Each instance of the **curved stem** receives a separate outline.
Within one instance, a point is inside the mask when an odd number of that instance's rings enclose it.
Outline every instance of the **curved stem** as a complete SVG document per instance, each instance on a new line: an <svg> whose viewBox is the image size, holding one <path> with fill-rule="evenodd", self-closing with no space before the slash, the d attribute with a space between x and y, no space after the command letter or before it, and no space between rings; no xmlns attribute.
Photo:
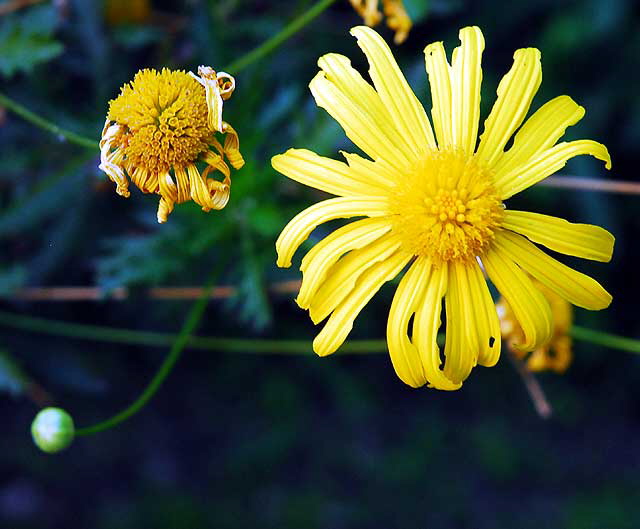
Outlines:
<svg viewBox="0 0 640 529"><path fill-rule="evenodd" d="M207 284L201 297L193 304L183 325L169 352L156 373L141 395L128 407L106 420L89 427L81 428L76 431L76 435L81 436L91 435L111 428L124 421L142 409L158 390L175 365L188 342L191 335L199 323L208 303L210 291L225 263L221 261L216 266Z"/></svg>
<svg viewBox="0 0 640 529"><path fill-rule="evenodd" d="M254 62L264 57L273 51L292 36L312 21L332 4L337 0L321 0L301 15L293 20L275 35L256 48L244 55L227 66L224 70L234 74L238 72Z"/></svg>
<svg viewBox="0 0 640 529"><path fill-rule="evenodd" d="M65 129L41 117L8 97L0 92L0 104L34 125L68 141L75 144L89 149L93 149L97 150L99 146L97 141Z"/></svg>

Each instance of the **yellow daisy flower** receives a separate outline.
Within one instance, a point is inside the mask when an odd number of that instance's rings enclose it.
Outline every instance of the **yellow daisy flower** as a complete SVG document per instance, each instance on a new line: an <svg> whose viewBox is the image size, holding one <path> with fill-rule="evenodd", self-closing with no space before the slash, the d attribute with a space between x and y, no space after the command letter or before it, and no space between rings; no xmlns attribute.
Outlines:
<svg viewBox="0 0 640 529"><path fill-rule="evenodd" d="M512 354L522 360L526 359L526 366L531 371L543 371L550 370L560 373L564 373L572 362L572 339L569 335L573 319L573 306L563 298L534 279L534 286L541 291L548 302L551 310L553 321L553 331L550 340L533 351L527 356L526 352L518 348L516 344L521 343L524 339L523 331L509 305L504 298L500 298L496 304L496 309L499 317L502 336Z"/></svg>
<svg viewBox="0 0 640 529"><path fill-rule="evenodd" d="M481 56L484 46L483 33L475 26L460 30L461 46L455 49L449 65L441 41L425 48L426 68L431 86L433 131L427 114L407 83L384 40L369 27L356 27L351 30L369 61L373 88L341 55L329 54L319 58L320 71L309 85L316 102L341 124L348 137L372 159L344 152L347 163L322 157L308 150L292 149L271 159L274 168L294 180L338 196L309 207L291 220L277 240L278 266L289 267L294 252L319 224L336 218L363 217L336 230L313 247L302 260L303 281L296 301L316 323L330 317L312 344L317 355L332 354L345 340L358 313L381 287L410 264L395 293L388 320L387 341L393 366L401 379L414 388L427 384L438 389L457 390L475 365L493 366L500 354L500 324L480 263L511 307L524 332L520 349L533 351L548 341L554 328L548 302L532 282L529 275L577 306L597 310L609 306L612 297L594 280L558 262L538 248L534 242L561 253L601 261L611 260L614 238L607 230L540 214L506 209L502 202L559 170L573 155L590 154L612 166L606 147L589 139L555 144L568 126L578 122L585 110L565 95L547 102L522 125L541 80L540 51L530 48L515 51L513 67L500 82L495 103L477 140L480 115ZM443 357L436 343L444 298L446 313L446 341ZM515 132L512 147L504 148Z"/></svg>
<svg viewBox="0 0 640 529"><path fill-rule="evenodd" d="M146 193L156 193L161 196L157 216L159 222L165 222L175 204L193 199L205 211L224 208L228 201L231 183L230 169L224 160L225 156L233 168L240 169L245 163L240 153L237 133L230 125L222 120L222 102L230 97L235 87L234 78L223 72L216 73L211 67L200 66L197 75L180 71L145 69L137 73L132 82L124 85L119 96L111 101L100 143L101 155L100 167L116 185L116 192L125 197L129 196L127 173L137 188ZM225 175L223 182L207 177L214 169ZM226 135L223 146L215 137L216 131ZM201 174L196 163L207 165Z"/></svg>
<svg viewBox="0 0 640 529"><path fill-rule="evenodd" d="M412 22L406 11L402 0L382 0L383 9L387 25L391 30L395 31L394 42L400 44L405 41L412 26ZM359 15L362 17L365 24L371 27L376 26L382 19L382 14L378 9L378 0L349 0L351 4Z"/></svg>

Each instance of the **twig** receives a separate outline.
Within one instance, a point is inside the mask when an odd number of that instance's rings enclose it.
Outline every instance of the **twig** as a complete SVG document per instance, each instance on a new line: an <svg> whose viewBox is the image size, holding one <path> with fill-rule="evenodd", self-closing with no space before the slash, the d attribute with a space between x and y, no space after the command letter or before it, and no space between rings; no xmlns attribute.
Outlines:
<svg viewBox="0 0 640 529"><path fill-rule="evenodd" d="M575 176L552 176L538 183L537 185L558 188L586 190L589 191L598 191L623 194L640 194L640 182L620 181L592 178Z"/></svg>
<svg viewBox="0 0 640 529"><path fill-rule="evenodd" d="M542 388L538 381L531 371L528 370L523 362L517 358L510 351L506 354L521 378L537 413L542 419L546 419L550 417L552 413L552 408L548 401Z"/></svg>
<svg viewBox="0 0 640 529"><path fill-rule="evenodd" d="M112 289L105 289L98 287L69 287L55 286L53 287L30 287L19 289L5 297L14 300L67 302L74 301L125 300L131 295L126 287L119 287ZM198 299L204 292L204 287L195 286L191 287L158 287L150 288L145 291L146 297L159 300L179 300ZM290 280L275 283L269 286L269 291L279 294L296 292L302 283L298 280ZM237 289L232 286L215 286L209 294L210 299L227 299L237 295Z"/></svg>
<svg viewBox="0 0 640 529"><path fill-rule="evenodd" d="M32 5L43 2L45 0L11 0L4 4L0 5L0 16L6 15L13 12Z"/></svg>

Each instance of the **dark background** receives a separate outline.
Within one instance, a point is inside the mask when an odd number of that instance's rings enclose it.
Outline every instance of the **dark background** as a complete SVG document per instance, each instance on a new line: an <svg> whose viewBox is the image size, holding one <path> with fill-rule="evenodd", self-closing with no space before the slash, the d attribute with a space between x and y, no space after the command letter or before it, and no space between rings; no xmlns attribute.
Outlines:
<svg viewBox="0 0 640 529"><path fill-rule="evenodd" d="M494 369L477 368L459 392L414 391L397 380L386 354L289 357L187 350L161 391L141 413L112 431L77 440L66 452L53 456L41 453L31 442L28 426L41 404L54 403L67 409L80 427L101 421L136 399L169 348L110 344L91 339L48 336L0 324L0 526L10 528L338 528L639 528L640 360L631 354L576 342L574 363L565 375L544 374L538 377L555 412L546 422L536 415L521 380L505 357ZM231 258L218 283L237 287L236 296L211 302L197 331L198 335L311 340L316 330L290 294L269 294L267 284L300 277L296 269L277 270L273 242L286 221L322 195L286 179L270 168L269 157L295 145L330 156L351 145L325 112L316 108L307 88L320 55L332 51L346 54L364 72L367 63L347 29L361 22L345 0L340 0L274 53L236 75L237 91L225 107L225 118L238 130L247 166L233 176L232 199L224 211L204 214L193 203L177 206L166 225L155 224L156 198L136 191L125 201L97 169L97 153L66 143L7 112L0 115L0 309L64 321L177 333L191 302L150 300L148 287L202 285L222 255ZM98 140L109 101L140 67L196 68L201 63L221 69L274 34L313 4L308 1L154 1L148 13L144 2L73 0L41 3L0 18L0 90L59 125ZM422 50L427 43L443 39L450 54L462 26L479 24L485 36L482 121L487 115L500 77L509 69L514 49L532 45L542 50L543 82L532 108L559 94L569 94L588 110L583 121L568 131L568 139L591 138L607 144L614 162L611 174L588 156L573 160L562 173L637 181L640 137L640 7L632 0L505 2L499 1L413 0L405 2L416 23L406 43L392 48L418 96L430 107ZM615 297L612 306L601 314L576 310L579 325L638 338L638 197L537 187L510 201L508 205L602 225L617 235L614 260L607 265L565 260L600 280ZM100 302L16 302L14 293L26 286L100 286L106 295ZM358 318L352 338L383 339L392 288L385 288ZM130 290L127 300L109 299L110 290L123 285ZM392 32L381 26L381 33L391 42ZM313 234L317 241L330 227Z"/></svg>

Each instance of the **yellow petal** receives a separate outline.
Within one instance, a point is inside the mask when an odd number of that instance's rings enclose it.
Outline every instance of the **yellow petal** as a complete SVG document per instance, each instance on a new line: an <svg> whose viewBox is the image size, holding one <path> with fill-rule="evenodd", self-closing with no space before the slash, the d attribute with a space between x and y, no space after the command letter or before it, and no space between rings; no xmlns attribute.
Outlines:
<svg viewBox="0 0 640 529"><path fill-rule="evenodd" d="M501 340L500 323L495 306L482 271L476 261L474 263L466 267L466 286L462 290L463 298L471 308L472 319L469 320L468 329L472 324L476 331L479 348L478 353L478 364L488 367L495 366L499 358L501 349Z"/></svg>
<svg viewBox="0 0 640 529"><path fill-rule="evenodd" d="M182 203L189 200L190 194L190 189L189 180L187 176L187 173L183 167L175 166L174 171L177 183L177 187L178 191L177 200L178 203Z"/></svg>
<svg viewBox="0 0 640 529"><path fill-rule="evenodd" d="M205 178L203 178L195 164L191 164L187 167L187 171L189 178L191 194L191 198L206 211L212 210L211 196Z"/></svg>
<svg viewBox="0 0 640 529"><path fill-rule="evenodd" d="M238 134L233 127L226 122L222 123L225 138L223 151L232 166L237 170L241 169L245 163L244 159L239 149L239 138Z"/></svg>
<svg viewBox="0 0 640 529"><path fill-rule="evenodd" d="M475 150L477 140L480 112L480 94L482 78L481 59L484 46L484 39L482 33L478 27L466 27L460 30L459 37L462 45L454 50L451 69L451 101L453 145L461 149L468 154L472 154Z"/></svg>
<svg viewBox="0 0 640 529"><path fill-rule="evenodd" d="M159 188L158 181L158 175L152 173L145 168L140 166L133 168L129 166L127 170L131 176L132 182L144 193L153 193L157 192Z"/></svg>
<svg viewBox="0 0 640 529"><path fill-rule="evenodd" d="M339 197L319 202L299 213L287 224L276 241L276 248L278 256L277 265L281 267L291 267L291 259L297 249L309 236L314 229L319 225L330 220L360 216L376 217L388 214L388 199L381 197Z"/></svg>
<svg viewBox="0 0 640 529"><path fill-rule="evenodd" d="M384 159L400 169L406 166L410 160L404 153L407 144L405 139L396 134L394 129L380 128L375 116L361 106L359 101L354 101L344 93L333 83L326 78L325 72L320 71L309 84L310 89L318 106L325 109L341 126L350 140L374 160Z"/></svg>
<svg viewBox="0 0 640 529"><path fill-rule="evenodd" d="M516 134L513 145L498 161L494 168L496 175L506 174L516 168L525 164L532 158L541 152L551 147L564 135L566 128L577 123L584 116L585 110L568 96L564 95L555 98L548 102L535 112L524 124Z"/></svg>
<svg viewBox="0 0 640 529"><path fill-rule="evenodd" d="M157 213L157 219L159 223L165 223L169 214L173 211L174 205L178 195L176 184L173 181L169 173L158 175L159 191L161 198Z"/></svg>
<svg viewBox="0 0 640 529"><path fill-rule="evenodd" d="M511 69L500 82L497 91L497 98L484 126L484 131L480 138L480 143L477 153L479 160L487 166L492 167L502 154L503 149L515 131L524 120L533 98L541 82L542 77L539 50L532 48L518 49L514 55L514 63Z"/></svg>
<svg viewBox="0 0 640 529"><path fill-rule="evenodd" d="M453 146L452 127L452 108L450 70L443 44L442 42L436 42L429 45L424 49L426 70L428 74L429 82L431 93L432 107L431 114L439 149L449 148Z"/></svg>
<svg viewBox="0 0 640 529"><path fill-rule="evenodd" d="M422 363L425 375L431 387L442 390L455 390L460 388L461 383L451 381L444 373L440 367L441 363L440 352L437 342L437 334L441 324L442 300L446 293L448 281L448 266L441 266L437 268L431 268L430 276L426 282L423 295L418 305L413 324L413 344L417 347Z"/></svg>
<svg viewBox="0 0 640 529"><path fill-rule="evenodd" d="M208 120L209 128L218 132L223 132L222 123L223 99L228 99L230 94L223 98L217 74L211 67L201 65L198 69L198 76L191 72L189 72L193 78L205 87L205 93L208 110ZM233 88L231 88L231 94L235 86L235 81L232 77L225 74L232 80Z"/></svg>
<svg viewBox="0 0 640 529"><path fill-rule="evenodd" d="M227 175L222 182L216 180L212 178L207 178L206 182L209 193L211 197L211 209L222 210L227 204L230 197L231 178ZM203 176L206 177L206 174L211 170L210 166L203 171Z"/></svg>
<svg viewBox="0 0 640 529"><path fill-rule="evenodd" d="M228 166L224 160L221 154L217 154L209 150L202 153L202 159L209 166L214 170L220 171L225 177L230 177L230 170Z"/></svg>
<svg viewBox="0 0 640 529"><path fill-rule="evenodd" d="M403 252L398 252L384 261L376 264L361 275L352 291L334 311L323 328L313 341L313 350L320 356L326 356L336 351L344 341L352 329L354 320L362 309L381 287L386 282L397 276L412 258L410 254Z"/></svg>
<svg viewBox="0 0 640 529"><path fill-rule="evenodd" d="M380 188L363 180L344 163L328 158L320 156L313 152L305 149L289 149L286 153L274 156L271 161L273 167L286 176L305 185L339 196L352 196L356 195L373 196L385 196Z"/></svg>
<svg viewBox="0 0 640 529"><path fill-rule="evenodd" d="M553 329L551 310L547 301L539 290L533 285L531 280L500 246L494 244L481 258L489 277L511 308L525 335L525 343L518 345L522 350L531 351L545 344L551 338Z"/></svg>
<svg viewBox="0 0 640 529"><path fill-rule="evenodd" d="M342 255L352 250L361 248L379 238L391 229L391 223L386 218L368 218L349 223L330 234L313 247L302 260L301 267L303 278L299 293L296 301L301 308L309 308L315 293L326 278L328 270Z"/></svg>
<svg viewBox="0 0 640 529"><path fill-rule="evenodd" d="M467 275L467 264L451 261L448 265L448 285L445 298L446 316L446 331L444 375L453 382L460 383L466 379L477 362L480 348L476 326L474 310L468 291L470 287Z"/></svg>
<svg viewBox="0 0 640 529"><path fill-rule="evenodd" d="M401 243L399 239L388 233L377 240L362 248L351 251L332 266L327 272L327 277L315 294L309 307L309 313L312 321L316 324L326 318L352 291L358 278L369 268L374 264L385 260L397 251Z"/></svg>
<svg viewBox="0 0 640 529"><path fill-rule="evenodd" d="M508 198L528 188L564 167L569 159L575 156L589 154L605 162L605 168L611 169L611 160L606 146L591 140L577 140L570 142L562 142L540 153L523 166L519 166L507 173L496 175L494 183L503 200Z"/></svg>
<svg viewBox="0 0 640 529"><path fill-rule="evenodd" d="M352 171L353 177L361 181L380 188L382 193L388 194L391 189L395 186L395 180L397 177L397 171L383 160L379 160L374 162L364 158L356 154L339 151L345 158Z"/></svg>
<svg viewBox="0 0 640 529"><path fill-rule="evenodd" d="M496 238L495 246L533 277L571 303L590 310L600 310L608 307L612 299L610 294L596 281L590 277L574 270L551 257L520 235L503 230Z"/></svg>
<svg viewBox="0 0 640 529"><path fill-rule="evenodd" d="M552 250L568 255L604 262L609 262L612 256L615 239L611 233L601 227L587 224L571 223L563 219L542 214L522 211L507 210L501 223L504 228L516 232L525 236L535 243L542 244Z"/></svg>
<svg viewBox="0 0 640 529"><path fill-rule="evenodd" d="M345 56L334 53L329 53L319 58L318 65L325 73L326 79L332 83L347 97L371 115L381 129L394 129L388 110L375 90L351 65L351 61Z"/></svg>
<svg viewBox="0 0 640 529"><path fill-rule="evenodd" d="M384 39L376 31L362 25L351 29L351 34L357 38L359 45L367 57L370 66L369 73L376 89L382 101L391 116L396 128L418 156L426 148L436 148L436 144L432 129L425 111L404 77Z"/></svg>
<svg viewBox="0 0 640 529"><path fill-rule="evenodd" d="M420 354L407 335L409 322L421 301L431 270L431 265L427 259L420 257L412 265L401 280L395 293L389 314L387 325L387 340L390 356L395 372L402 381L412 387L417 388L427 383Z"/></svg>

